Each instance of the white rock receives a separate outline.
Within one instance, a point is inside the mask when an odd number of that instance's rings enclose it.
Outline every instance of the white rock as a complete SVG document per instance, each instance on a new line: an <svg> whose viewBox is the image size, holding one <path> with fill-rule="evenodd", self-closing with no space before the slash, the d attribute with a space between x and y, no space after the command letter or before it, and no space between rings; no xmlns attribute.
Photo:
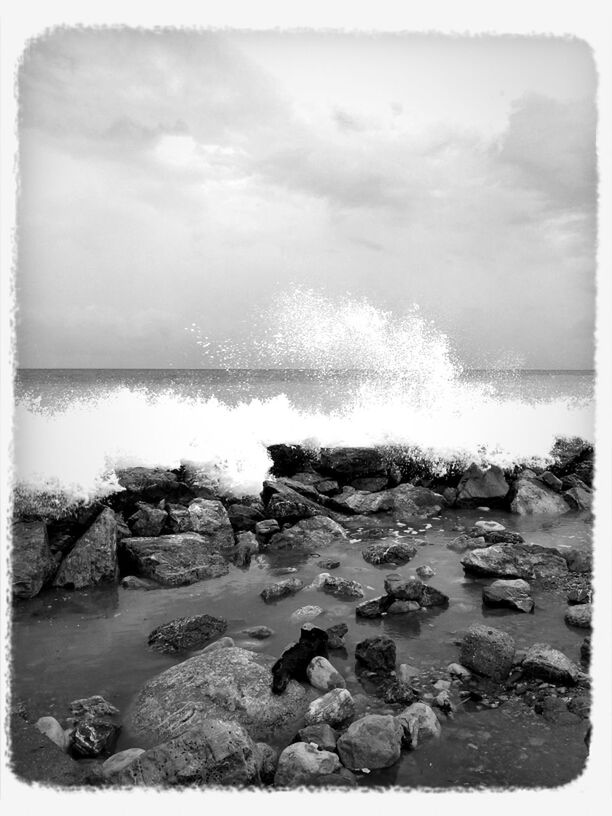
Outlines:
<svg viewBox="0 0 612 816"><path fill-rule="evenodd" d="M274 781L275 787L295 787L307 784L318 777L332 774L341 768L340 760L336 754L328 751L321 750L313 743L297 742L284 749L279 758Z"/></svg>
<svg viewBox="0 0 612 816"><path fill-rule="evenodd" d="M465 667L458 663L452 663L448 665L447 670L451 676L460 677L458 678L467 679L471 677L471 672Z"/></svg>
<svg viewBox="0 0 612 816"><path fill-rule="evenodd" d="M320 607L315 605L307 605L295 610L291 615L289 620L293 623L301 623L313 620L317 617L322 614L324 610Z"/></svg>
<svg viewBox="0 0 612 816"><path fill-rule="evenodd" d="M139 756L145 752L145 749L139 748L129 748L113 755L106 760L102 765L102 772L105 777L109 777L118 772L127 766Z"/></svg>
<svg viewBox="0 0 612 816"><path fill-rule="evenodd" d="M340 724L354 715L355 708L355 704L351 694L348 690L336 688L319 698L311 702L305 716L305 724L310 725L321 723L327 723L332 726Z"/></svg>
<svg viewBox="0 0 612 816"><path fill-rule="evenodd" d="M501 524L497 522L493 521L484 520L480 520L475 522L474 526L485 531L490 532L503 532L506 528Z"/></svg>
<svg viewBox="0 0 612 816"><path fill-rule="evenodd" d="M35 727L57 745L64 751L68 750L70 742L69 731L65 731L57 720L49 715L41 718L35 723Z"/></svg>
<svg viewBox="0 0 612 816"><path fill-rule="evenodd" d="M306 670L307 677L310 683L313 687L323 691L328 691L335 688L346 688L346 683L342 676L327 659L321 656L317 656L312 659Z"/></svg>

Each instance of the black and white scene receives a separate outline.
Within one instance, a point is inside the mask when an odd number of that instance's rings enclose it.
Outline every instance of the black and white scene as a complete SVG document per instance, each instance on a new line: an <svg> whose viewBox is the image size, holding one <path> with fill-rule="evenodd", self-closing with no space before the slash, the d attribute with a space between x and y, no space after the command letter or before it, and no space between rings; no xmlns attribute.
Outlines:
<svg viewBox="0 0 612 816"><path fill-rule="evenodd" d="M577 37L184 28L63 26L48 29L29 41L17 68L19 193L17 201L13 471L10 537L9 763L16 780L60 791L202 790L279 791L479 791L559 789L581 778L593 747L591 643L595 478L595 333L597 222L597 72L590 44Z"/></svg>

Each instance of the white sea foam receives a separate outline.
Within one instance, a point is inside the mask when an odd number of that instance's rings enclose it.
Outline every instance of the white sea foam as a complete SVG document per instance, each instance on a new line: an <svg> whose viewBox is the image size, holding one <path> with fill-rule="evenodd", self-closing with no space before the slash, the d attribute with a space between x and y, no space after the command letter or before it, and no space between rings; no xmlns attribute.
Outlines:
<svg viewBox="0 0 612 816"><path fill-rule="evenodd" d="M253 399L236 405L164 391L156 395L123 387L96 398L72 400L60 408L43 410L37 402L17 405L15 421L15 475L17 483L29 491L53 491L74 502L117 490L116 469L133 465L177 467L184 462L194 463L228 494L257 494L271 464L265 446L276 442L306 443L314 447L336 445L382 445L419 446L443 471L445 462L456 458L489 461L505 465L547 457L557 436L593 437L592 404L561 399L533 402L499 398L493 383L467 383L460 379L461 367L453 355L449 341L415 310L400 318L381 311L362 300L329 301L314 293L301 291L276 301L273 314L266 315L267 330L256 348L261 365L314 368L329 380L337 369L362 370L341 384L342 401L332 410L299 409L284 393L265 400ZM224 346L225 363L244 366L246 348ZM199 335L202 346L210 341Z"/></svg>

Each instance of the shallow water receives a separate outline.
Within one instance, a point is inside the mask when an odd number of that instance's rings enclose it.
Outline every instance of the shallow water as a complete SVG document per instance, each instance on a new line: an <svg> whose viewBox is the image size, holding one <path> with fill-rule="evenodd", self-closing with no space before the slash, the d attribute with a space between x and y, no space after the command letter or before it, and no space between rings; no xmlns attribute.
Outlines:
<svg viewBox="0 0 612 816"><path fill-rule="evenodd" d="M337 557L342 565L333 573L361 582L368 598L382 593L384 576L393 570L412 575L418 565L429 564L437 573L428 582L450 596L450 607L373 620L355 619L355 601L345 601L311 588L273 604L265 604L258 594L266 584L283 579L270 571L292 565L307 585L322 571L316 557L287 553L258 555L247 569L231 568L227 576L181 588L138 592L117 587L76 592L48 591L16 607L13 622L13 692L35 716L50 714L62 720L68 715L68 703L73 699L100 693L124 712L143 681L190 655L161 655L147 646L147 634L158 625L181 616L205 613L223 616L237 645L278 656L285 646L299 637L299 625L289 621L293 610L314 603L325 611L316 621L325 627L343 621L350 627L345 639L347 654L332 653L332 661L347 680L347 687L354 694L364 691L354 673L354 646L365 637L386 633L397 642L397 663L408 663L419 669L441 668L458 659L457 640L469 625L483 620L512 634L519 648L546 641L578 663L584 630L568 628L564 622L565 595L560 591L533 589L537 609L533 615L481 607L481 588L491 580L465 577L458 555L445 545L460 533L452 529L458 522L469 527L477 518L497 519L529 541L546 546L569 544L581 548L590 547L591 527L582 515L570 514L552 519L523 517L497 512L450 512L417 528L397 528L391 536L425 541L412 562L399 568L370 566L362 559L359 533L351 533L352 543L333 546L320 554L325 558ZM499 709L467 711L462 705L454 718L443 725L443 738L404 755L395 767L359 778L362 785L505 786L558 785L578 775L587 756L583 742L586 721L578 728L551 726L520 703L507 703ZM255 624L270 626L276 633L265 641L248 640L240 631ZM117 749L133 746L129 732L123 730Z"/></svg>

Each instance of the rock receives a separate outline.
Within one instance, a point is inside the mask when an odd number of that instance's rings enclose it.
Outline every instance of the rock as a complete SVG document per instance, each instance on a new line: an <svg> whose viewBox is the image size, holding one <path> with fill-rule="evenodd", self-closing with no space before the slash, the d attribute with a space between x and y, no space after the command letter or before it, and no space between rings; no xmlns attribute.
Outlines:
<svg viewBox="0 0 612 816"><path fill-rule="evenodd" d="M385 614L392 603L393 599L389 595L384 595L365 601L364 601L356 606L355 611L357 617L370 618L370 619L382 617L383 614Z"/></svg>
<svg viewBox="0 0 612 816"><path fill-rule="evenodd" d="M388 563L404 564L411 560L417 553L417 547L412 544L408 544L400 542L394 542L390 543L374 543L365 548L361 553L365 561L373 565Z"/></svg>
<svg viewBox="0 0 612 816"><path fill-rule="evenodd" d="M258 781L259 775L255 745L243 726L237 722L207 717L179 735L144 752L115 775L113 781L119 784L150 787L154 786L165 787L202 785L219 786L246 786Z"/></svg>
<svg viewBox="0 0 612 816"><path fill-rule="evenodd" d="M396 647L394 642L391 638L384 636L375 636L377 637L367 638L356 645L355 656L357 663L367 670L377 673L387 673L395 670L396 658Z"/></svg>
<svg viewBox="0 0 612 816"><path fill-rule="evenodd" d="M227 509L227 514L231 525L234 531L244 531L255 532L257 523L262 522L264 518L262 512L259 508L238 503L230 505Z"/></svg>
<svg viewBox="0 0 612 816"><path fill-rule="evenodd" d="M566 562L569 571L573 573L582 574L588 574L592 572L592 552L586 551L574 547L563 545L558 545L557 549Z"/></svg>
<svg viewBox="0 0 612 816"><path fill-rule="evenodd" d="M243 634L247 635L248 637L253 638L258 640L262 640L274 635L274 630L266 626L256 626L252 627L242 630Z"/></svg>
<svg viewBox="0 0 612 816"><path fill-rule="evenodd" d="M316 454L298 445L275 444L268 446L267 450L273 462L271 472L276 476L291 476L298 472L308 471L317 460Z"/></svg>
<svg viewBox="0 0 612 816"><path fill-rule="evenodd" d="M116 724L109 721L100 719L87 718L77 723L72 735L72 750L78 756L86 758L99 756L103 754L109 754L117 738L120 728Z"/></svg>
<svg viewBox="0 0 612 816"><path fill-rule="evenodd" d="M315 485L317 491L322 494L327 496L334 495L341 491L339 486L338 481L326 479L328 480L318 481Z"/></svg>
<svg viewBox="0 0 612 816"><path fill-rule="evenodd" d="M587 665L590 663L591 653L591 637L587 636L582 643L580 649L580 655L581 661Z"/></svg>
<svg viewBox="0 0 612 816"><path fill-rule="evenodd" d="M329 751L335 751L338 734L328 723L322 723L304 727L298 732L297 739L302 742L313 743L322 750Z"/></svg>
<svg viewBox="0 0 612 816"><path fill-rule="evenodd" d="M466 554L461 558L461 562L466 572L478 575L508 578L537 579L547 579L561 577L567 574L567 564L562 556L555 550L537 545L519 544L502 544L474 550Z"/></svg>
<svg viewBox="0 0 612 816"><path fill-rule="evenodd" d="M64 751L68 751L70 744L70 738L68 734L54 717L46 716L38 719L34 727L42 734L43 734L60 748Z"/></svg>
<svg viewBox="0 0 612 816"><path fill-rule="evenodd" d="M414 702L404 710L396 718L402 730L402 741L405 746L415 749L418 747L419 742L428 737L438 738L441 734L441 727L435 713L431 707L425 703L421 702Z"/></svg>
<svg viewBox="0 0 612 816"><path fill-rule="evenodd" d="M306 675L311 685L315 688L324 691L328 691L334 688L346 688L346 683L343 677L325 657L317 656L312 659L306 670Z"/></svg>
<svg viewBox="0 0 612 816"><path fill-rule="evenodd" d="M332 774L340 769L340 760L335 753L318 749L315 745L303 742L297 742L284 749L280 755L274 781L275 788L291 788L309 784L317 777Z"/></svg>
<svg viewBox="0 0 612 816"><path fill-rule="evenodd" d="M552 696L544 698L541 702L537 702L534 707L536 713L541 715L545 720L549 722L576 726L580 724L580 718L576 715L568 711L568 707L565 701L559 698Z"/></svg>
<svg viewBox="0 0 612 816"><path fill-rule="evenodd" d="M367 769L372 770L388 767L396 763L400 756L403 731L402 727L395 717L388 715L367 715L352 723L345 733L341 735L337 743L337 749L343 765L351 770Z"/></svg>
<svg viewBox="0 0 612 816"><path fill-rule="evenodd" d="M419 600L420 607L427 608L437 606L446 606L449 602L449 598L445 594L433 587L424 584Z"/></svg>
<svg viewBox="0 0 612 816"><path fill-rule="evenodd" d="M217 649L230 648L234 647L235 645L233 638L229 637L221 637L202 649L200 653L208 653Z"/></svg>
<svg viewBox="0 0 612 816"><path fill-rule="evenodd" d="M309 486L315 486L321 482L321 475L312 470L307 470L305 471L297 472L290 476L291 480Z"/></svg>
<svg viewBox="0 0 612 816"><path fill-rule="evenodd" d="M479 545L468 544L468 549L476 549L490 544L511 543L517 544L524 543L524 538L518 533L507 530L488 530L481 527L475 527L468 531L467 536L475 541L485 541Z"/></svg>
<svg viewBox="0 0 612 816"><path fill-rule="evenodd" d="M178 618L155 628L149 635L148 644L161 652L172 653L182 650L201 648L211 641L224 633L227 628L227 620L206 614L192 616Z"/></svg>
<svg viewBox="0 0 612 816"><path fill-rule="evenodd" d="M309 502L304 500L297 494L290 497L285 495L273 494L266 506L266 513L274 518L279 525L292 524L302 520L321 515L318 507L313 507Z"/></svg>
<svg viewBox="0 0 612 816"><path fill-rule="evenodd" d="M567 597L567 601L569 605L583 604L591 602L591 590L584 588L573 589L569 592Z"/></svg>
<svg viewBox="0 0 612 816"><path fill-rule="evenodd" d="M553 490L558 493L560 493L562 488L562 481L556 477L553 473L549 471L545 471L544 473L540 474L539 478L545 485Z"/></svg>
<svg viewBox="0 0 612 816"><path fill-rule="evenodd" d="M507 607L528 613L533 611L535 605L533 599L530 594L530 585L525 581L521 579L514 580L497 580L487 587L483 587L483 603L488 606L495 607Z"/></svg>
<svg viewBox="0 0 612 816"><path fill-rule="evenodd" d="M568 625L583 628L591 628L592 622L592 605L589 603L584 604L569 606L564 617L565 621Z"/></svg>
<svg viewBox="0 0 612 816"><path fill-rule="evenodd" d="M462 553L468 550L484 548L486 544L484 536L474 538L467 534L462 534L457 537L446 544L447 548L455 552Z"/></svg>
<svg viewBox="0 0 612 816"><path fill-rule="evenodd" d="M560 685L575 685L580 676L580 669L562 653L547 644L533 644L528 650L522 665L523 672L527 676Z"/></svg>
<svg viewBox="0 0 612 816"><path fill-rule="evenodd" d="M116 471L119 484L125 488L126 494L119 494L122 500L131 499L135 504L139 499L152 503L171 497L175 498L181 487L175 473L161 468L134 467Z"/></svg>
<svg viewBox="0 0 612 816"><path fill-rule="evenodd" d="M120 584L125 589L140 590L149 591L155 589L159 589L159 585L155 582L147 579L143 579L133 575L128 575L121 579Z"/></svg>
<svg viewBox="0 0 612 816"><path fill-rule="evenodd" d="M128 562L139 574L151 579L164 586L178 586L191 584L197 581L221 576L228 573L229 567L224 557L214 549L210 539L198 533L190 532L154 537L133 537L122 541L122 552Z"/></svg>
<svg viewBox="0 0 612 816"><path fill-rule="evenodd" d="M403 663L398 666L396 671L396 675L399 682L409 685L418 674L418 669L412 665Z"/></svg>
<svg viewBox="0 0 612 816"><path fill-rule="evenodd" d="M333 576L328 573L321 573L312 584L317 588L341 598L363 598L365 594L361 584L355 581L337 576Z"/></svg>
<svg viewBox="0 0 612 816"><path fill-rule="evenodd" d="M87 698L83 698L72 701L69 705L72 715L79 719L104 717L108 715L112 716L120 713L118 709L106 700L100 695L94 695Z"/></svg>
<svg viewBox="0 0 612 816"><path fill-rule="evenodd" d="M513 638L505 632L480 624L475 624L468 629L462 641L460 663L466 667L480 674L495 680L504 680L510 672L515 651L515 643Z"/></svg>
<svg viewBox="0 0 612 816"><path fill-rule="evenodd" d="M589 511L592 509L593 495L593 491L580 487L572 487L572 488L564 492L563 497L569 505L572 510L577 511Z"/></svg>
<svg viewBox="0 0 612 816"><path fill-rule="evenodd" d="M255 524L255 532L259 540L266 541L274 534L280 531L280 525L276 519L266 519Z"/></svg>
<svg viewBox="0 0 612 816"><path fill-rule="evenodd" d="M505 527L501 524L497 522L493 521L485 520L480 520L475 522L474 527L478 535L482 535L483 532L495 532L500 533L505 531Z"/></svg>
<svg viewBox="0 0 612 816"><path fill-rule="evenodd" d="M455 505L457 498L457 488L447 487L442 491L442 495L448 507L452 507Z"/></svg>
<svg viewBox="0 0 612 816"><path fill-rule="evenodd" d="M129 526L131 533L136 536L159 536L169 515L165 510L153 506L144 502L137 502L138 509L128 520Z"/></svg>
<svg viewBox="0 0 612 816"><path fill-rule="evenodd" d="M298 623L300 624L308 621L313 620L322 614L324 610L320 607L315 605L308 605L295 610L290 616L290 621L293 623Z"/></svg>
<svg viewBox="0 0 612 816"><path fill-rule="evenodd" d="M355 479L351 482L351 486L359 491L372 492L378 492L384 490L388 485L388 480L387 476L375 476L371 477L363 477Z"/></svg>
<svg viewBox="0 0 612 816"><path fill-rule="evenodd" d="M395 600L388 606L387 611L388 614L393 615L403 614L420 610L421 608L419 603L415 601L411 601Z"/></svg>
<svg viewBox="0 0 612 816"><path fill-rule="evenodd" d="M241 532L236 535L236 545L232 555L232 560L235 565L240 567L249 565L253 555L259 552L259 543L254 533L250 532Z"/></svg>
<svg viewBox="0 0 612 816"><path fill-rule="evenodd" d="M325 630L328 637L328 648L333 650L342 649L344 648L343 638L348 633L348 627L346 623L341 623L331 626Z"/></svg>
<svg viewBox="0 0 612 816"><path fill-rule="evenodd" d="M105 778L110 779L129 765L138 757L146 751L141 748L128 748L109 757L102 765L102 773Z"/></svg>
<svg viewBox="0 0 612 816"><path fill-rule="evenodd" d="M467 505L480 503L484 500L490 502L502 502L508 494L509 486L504 477L503 471L498 466L492 465L486 470L482 470L476 463L472 463L462 476L457 487L457 503Z"/></svg>
<svg viewBox="0 0 612 816"><path fill-rule="evenodd" d="M53 582L54 586L76 589L80 589L88 586L117 581L118 576L117 555L117 524L114 512L109 508L105 508L84 535L79 538L71 551L63 560Z"/></svg>
<svg viewBox="0 0 612 816"><path fill-rule="evenodd" d="M202 536L211 550L218 551L234 547L234 533L226 510L220 501L210 499L196 498L191 501L187 507L172 505L169 510L169 526L173 533L197 533Z"/></svg>
<svg viewBox="0 0 612 816"><path fill-rule="evenodd" d="M339 771L333 774L322 775L312 780L310 786L314 788L353 788L357 787L357 781L355 775L347 769L342 767Z"/></svg>
<svg viewBox="0 0 612 816"><path fill-rule="evenodd" d="M312 659L318 656L327 657L327 649L328 637L326 632L311 623L305 623L301 629L299 642L291 645L285 649L272 668L272 691L276 694L282 693L291 679L300 680L307 680L306 670Z"/></svg>
<svg viewBox="0 0 612 816"><path fill-rule="evenodd" d="M409 484L402 484L396 487L376 493L361 491L344 492L334 498L336 504L342 511L366 516L381 512L391 513L396 522L410 523L416 518L424 518L437 515L445 504L443 497L429 489Z"/></svg>
<svg viewBox="0 0 612 816"><path fill-rule="evenodd" d="M303 580L293 577L273 584L267 585L260 593L260 595L266 603L269 603L295 594L304 588Z"/></svg>
<svg viewBox="0 0 612 816"><path fill-rule="evenodd" d="M582 719L589 719L591 704L588 696L584 694L579 694L574 697L568 702L567 707L569 711L575 714Z"/></svg>
<svg viewBox="0 0 612 816"><path fill-rule="evenodd" d="M279 757L278 751L268 744L264 742L257 742L255 745L255 759L261 784L268 786L273 784Z"/></svg>
<svg viewBox="0 0 612 816"><path fill-rule="evenodd" d="M305 725L313 725L326 723L332 726L339 726L354 716L355 704L352 696L349 691L345 689L335 688L310 703L305 715Z"/></svg>
<svg viewBox="0 0 612 816"><path fill-rule="evenodd" d="M254 739L267 739L296 721L306 708L305 689L298 683L289 680L282 695L272 694L272 668L275 662L273 657L235 647L200 654L171 667L147 682L139 691L126 719L126 726L133 738L146 746L170 739L205 718L229 719L243 724Z"/></svg>
<svg viewBox="0 0 612 816"><path fill-rule="evenodd" d="M394 601L411 601L418 604L422 607L443 606L448 604L449 600L448 596L436 589L423 583L421 580L413 576L404 578L397 573L389 574L385 579L384 586L388 596ZM411 611L412 608L406 608L406 611Z"/></svg>
<svg viewBox="0 0 612 816"><path fill-rule="evenodd" d="M348 536L342 527L330 518L322 516L312 517L298 522L291 527L275 534L269 539L268 546L272 550L297 548L306 551L319 551L339 542L348 542Z"/></svg>
<svg viewBox="0 0 612 816"><path fill-rule="evenodd" d="M471 672L465 667L458 663L452 663L448 665L447 670L451 676L453 676L465 680L469 679L471 676Z"/></svg>
<svg viewBox="0 0 612 816"><path fill-rule="evenodd" d="M358 447L335 448L323 448L321 451L320 468L322 472L327 473L342 482L349 482L359 478L371 476L385 476L386 468L382 454L374 448Z"/></svg>
<svg viewBox="0 0 612 816"><path fill-rule="evenodd" d="M57 568L57 564L50 551L46 523L36 521L34 522L18 522L12 525L12 541L11 562L12 594L14 599L28 599L36 596L40 591L53 577Z"/></svg>
<svg viewBox="0 0 612 816"><path fill-rule="evenodd" d="M339 567L341 562L336 559L324 559L318 562L318 566L324 570L330 570L335 569Z"/></svg>
<svg viewBox="0 0 612 816"><path fill-rule="evenodd" d="M417 575L422 579L429 579L435 575L435 571L428 565L422 565L418 567L417 566L416 571Z"/></svg>
<svg viewBox="0 0 612 816"><path fill-rule="evenodd" d="M537 479L524 472L514 484L512 489L510 507L511 511L520 515L543 514L556 515L568 512L569 506L560 495Z"/></svg>

